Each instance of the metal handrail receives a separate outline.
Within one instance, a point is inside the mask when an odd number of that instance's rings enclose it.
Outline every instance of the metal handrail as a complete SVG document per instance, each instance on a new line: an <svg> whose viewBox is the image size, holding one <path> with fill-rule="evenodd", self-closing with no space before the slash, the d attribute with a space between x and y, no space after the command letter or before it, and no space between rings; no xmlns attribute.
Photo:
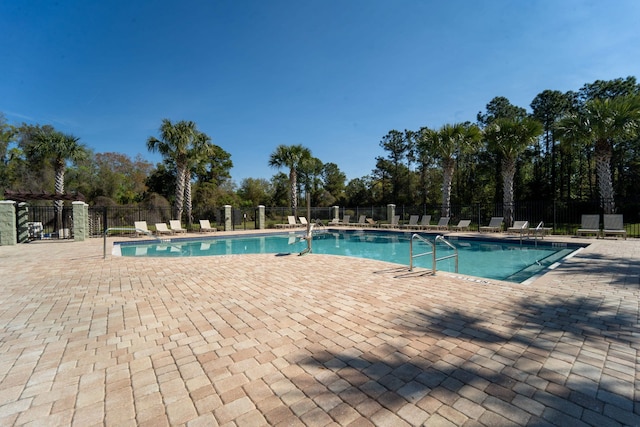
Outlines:
<svg viewBox="0 0 640 427"><path fill-rule="evenodd" d="M313 229L315 225L315 224L311 223L308 223L306 233L306 234L301 238L307 242L307 248L306 248L298 254L301 256L312 252Z"/></svg>
<svg viewBox="0 0 640 427"><path fill-rule="evenodd" d="M539 233L542 229L542 236L544 236L544 222L542 221L540 221L536 228L533 231L534 243L537 248L537 239L538 231Z"/></svg>
<svg viewBox="0 0 640 427"><path fill-rule="evenodd" d="M448 259L454 257L455 259L455 272L458 273L458 251L457 247L448 241L441 235L436 236L434 242L424 238L418 234L412 234L410 241L410 261L409 270L413 271L413 259L421 256L432 255L432 272L435 276L437 261ZM449 255L439 258L436 255L436 245L438 241L441 241L454 250L454 254ZM414 239L418 239L431 247L431 251L414 255L413 250L413 243Z"/></svg>
<svg viewBox="0 0 640 427"><path fill-rule="evenodd" d="M110 231L127 231L139 233L147 235L152 237L159 241L163 241L148 230L145 230L137 228L127 227L112 227L104 230L103 245L103 259L107 258L106 257L106 253L107 241L106 243L107 236Z"/></svg>
<svg viewBox="0 0 640 427"><path fill-rule="evenodd" d="M455 259L455 273L458 273L458 259L459 259L457 247L450 242L445 239L443 235L439 235L435 237L435 242L441 241L454 251L454 253L450 255L449 255L436 259L436 261L438 261L454 257Z"/></svg>

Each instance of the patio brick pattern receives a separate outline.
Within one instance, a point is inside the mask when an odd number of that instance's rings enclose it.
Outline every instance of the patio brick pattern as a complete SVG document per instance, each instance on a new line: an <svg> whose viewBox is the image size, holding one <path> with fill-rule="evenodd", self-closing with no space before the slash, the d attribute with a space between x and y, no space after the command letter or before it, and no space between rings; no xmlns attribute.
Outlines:
<svg viewBox="0 0 640 427"><path fill-rule="evenodd" d="M592 244L530 284L515 284L440 272L434 278L429 272L376 261L311 254L306 256L251 255L192 258L154 258L102 257L102 240L49 242L41 241L0 249L0 425L121 426L262 426L375 426L640 425L640 373L638 369L640 282L640 240L553 238L549 241L587 242Z"/></svg>

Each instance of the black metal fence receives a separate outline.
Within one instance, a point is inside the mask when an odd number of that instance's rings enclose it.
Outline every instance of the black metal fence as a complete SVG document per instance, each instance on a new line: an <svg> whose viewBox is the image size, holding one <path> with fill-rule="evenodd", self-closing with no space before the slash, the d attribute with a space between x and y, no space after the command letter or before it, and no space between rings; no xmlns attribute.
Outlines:
<svg viewBox="0 0 640 427"><path fill-rule="evenodd" d="M527 220L532 228L543 222L545 227L551 227L555 234L573 235L580 226L582 214L603 214L604 211L599 201L591 202L532 202L515 202L510 208L513 220ZM487 225L492 217L508 217L503 204L479 203L470 205L451 205L449 208L450 224L457 224L459 220L468 219L472 220L472 228L477 230L479 226ZM625 227L629 237L640 237L640 201L617 201L616 213L623 214ZM396 205L395 214L400 216L401 222L408 222L410 215L431 215L433 224L441 217L442 205L428 205L414 206ZM382 222L388 222L387 213L387 207L340 207L340 217L350 214L353 223L361 214Z"/></svg>
<svg viewBox="0 0 640 427"><path fill-rule="evenodd" d="M54 206L35 206L30 205L18 207L18 217L26 212L29 226L29 234L37 233L36 235L29 236L46 239L68 239L73 238L73 210L71 206L64 206L60 211ZM20 221L19 219L15 222L20 226Z"/></svg>
<svg viewBox="0 0 640 427"><path fill-rule="evenodd" d="M598 202L556 202L515 202L511 208L514 220L528 220L533 228L542 222L556 234L572 235L580 225L582 214L603 214L602 205ZM133 227L135 221L146 221L151 230L158 223L167 223L172 217L171 208L158 208L150 209L139 207L121 206L89 207L89 222L91 236L101 236L107 228L126 227ZM42 237L47 238L73 238L73 214L71 206L65 206L61 212L57 212L55 206L28 206L28 221L43 224ZM472 222L472 229L488 224L491 217L498 216L506 217L503 204L479 203L471 205L452 205L449 210L450 224L456 224L460 220L469 218ZM640 199L629 201L617 201L616 213L623 214L625 227L630 237L640 237ZM351 222L355 222L362 214L379 222L389 222L387 206L338 207L338 217L342 219L346 215L351 216ZM233 230L253 229L257 228L258 209L251 207L232 208L229 220ZM407 222L411 215L431 215L433 224L441 217L441 205L426 205L416 206L396 205L395 210L396 215L400 215L401 222ZM198 219L208 219L214 227L221 229L225 228L225 211L223 207L210 207L201 212L194 211L191 229L198 230ZM276 224L287 223L287 216L294 214L289 207L266 207L265 212L266 228L274 228ZM318 220L325 223L334 218L334 207L311 207L310 221ZM306 207L300 207L294 216L308 216ZM188 225L188 221L182 221Z"/></svg>

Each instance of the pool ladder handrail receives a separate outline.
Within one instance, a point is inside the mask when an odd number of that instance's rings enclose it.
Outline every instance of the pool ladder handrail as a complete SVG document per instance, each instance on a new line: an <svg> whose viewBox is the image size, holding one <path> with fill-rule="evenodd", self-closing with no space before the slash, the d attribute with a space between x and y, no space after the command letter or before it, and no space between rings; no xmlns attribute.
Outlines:
<svg viewBox="0 0 640 427"><path fill-rule="evenodd" d="M137 228L127 227L111 227L104 230L103 241L103 258L106 258L106 249L107 245L106 241L109 231L127 231L139 233L147 235L157 240L162 242L163 240L156 236L150 231Z"/></svg>
<svg viewBox="0 0 640 427"><path fill-rule="evenodd" d="M413 271L413 259L421 256L432 255L432 272L435 276L437 261L443 260L451 258L455 258L455 273L458 273L458 251L457 247L445 239L445 237L441 235L437 235L433 242L416 233L411 236L410 243L410 259L409 270ZM413 243L414 239L418 239L431 247L431 251L414 255L413 250ZM437 258L436 247L438 241L441 241L454 251L453 254Z"/></svg>

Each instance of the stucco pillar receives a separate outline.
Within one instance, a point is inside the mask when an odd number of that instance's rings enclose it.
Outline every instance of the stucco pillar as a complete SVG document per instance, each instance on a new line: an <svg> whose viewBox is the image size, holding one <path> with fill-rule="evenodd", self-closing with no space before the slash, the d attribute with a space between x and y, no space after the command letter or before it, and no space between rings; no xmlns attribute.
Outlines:
<svg viewBox="0 0 640 427"><path fill-rule="evenodd" d="M232 206L230 205L224 205L224 229L225 231L229 231L233 230L232 215Z"/></svg>
<svg viewBox="0 0 640 427"><path fill-rule="evenodd" d="M391 222L393 218L395 215L395 211L396 205L394 204L388 204L387 207L387 221Z"/></svg>
<svg viewBox="0 0 640 427"><path fill-rule="evenodd" d="M257 222L257 228L262 230L266 228L265 205L259 205L257 208L258 211L256 220Z"/></svg>
<svg viewBox="0 0 640 427"><path fill-rule="evenodd" d="M15 202L10 200L2 200L0 203L0 245L17 245L17 240L16 213Z"/></svg>
<svg viewBox="0 0 640 427"><path fill-rule="evenodd" d="M83 241L89 237L88 205L85 202L78 201L72 202L73 216L73 235L75 241Z"/></svg>
<svg viewBox="0 0 640 427"><path fill-rule="evenodd" d="M332 219L339 220L339 206L332 206L331 210L333 215L332 214Z"/></svg>

